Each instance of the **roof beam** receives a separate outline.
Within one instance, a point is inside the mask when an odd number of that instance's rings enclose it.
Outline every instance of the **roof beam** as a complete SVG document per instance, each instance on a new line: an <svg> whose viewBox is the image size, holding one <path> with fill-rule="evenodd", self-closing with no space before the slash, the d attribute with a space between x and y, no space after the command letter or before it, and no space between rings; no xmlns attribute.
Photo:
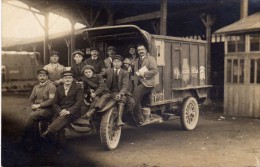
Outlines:
<svg viewBox="0 0 260 167"><path fill-rule="evenodd" d="M29 7L27 8L23 7L9 3L9 1L5 1L3 2L11 6L21 9L35 13L42 15L44 15L42 13L31 9L31 7L27 4L25 4Z"/></svg>
<svg viewBox="0 0 260 167"><path fill-rule="evenodd" d="M126 23L139 21L153 19L162 17L161 16L161 11L157 11L155 12L147 13L135 16L128 17L121 19L119 19L115 20L115 24L122 24Z"/></svg>

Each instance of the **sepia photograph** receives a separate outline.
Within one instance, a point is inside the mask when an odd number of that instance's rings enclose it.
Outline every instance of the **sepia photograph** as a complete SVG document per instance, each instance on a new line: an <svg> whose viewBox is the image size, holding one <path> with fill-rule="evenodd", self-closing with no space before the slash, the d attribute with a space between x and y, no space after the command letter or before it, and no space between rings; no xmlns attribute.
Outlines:
<svg viewBox="0 0 260 167"><path fill-rule="evenodd" d="M1 7L1 148L1 166L6 167L67 167L243 167L260 167L260 0L2 0Z"/></svg>

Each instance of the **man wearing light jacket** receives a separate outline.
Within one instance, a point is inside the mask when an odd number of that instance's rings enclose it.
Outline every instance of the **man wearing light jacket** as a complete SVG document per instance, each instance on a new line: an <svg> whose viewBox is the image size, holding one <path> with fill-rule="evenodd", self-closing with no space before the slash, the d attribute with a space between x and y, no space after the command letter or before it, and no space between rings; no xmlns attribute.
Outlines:
<svg viewBox="0 0 260 167"><path fill-rule="evenodd" d="M140 124L140 125L144 123L144 119L142 114L142 110L141 101L143 97L143 96L152 91L156 84L155 83L155 76L158 72L157 64L155 58L151 56L150 55L147 50L146 46L143 44L139 44L138 46L137 44L137 49L139 56L138 60L136 62L135 60L134 68L135 74L134 85L133 98L136 104L135 108L134 109L134 114L136 118L138 124Z"/></svg>

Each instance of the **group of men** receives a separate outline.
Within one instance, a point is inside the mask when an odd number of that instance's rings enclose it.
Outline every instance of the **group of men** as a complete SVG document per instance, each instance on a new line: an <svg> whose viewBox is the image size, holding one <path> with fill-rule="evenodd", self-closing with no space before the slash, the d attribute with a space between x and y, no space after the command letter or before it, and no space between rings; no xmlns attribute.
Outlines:
<svg viewBox="0 0 260 167"><path fill-rule="evenodd" d="M155 58L149 55L147 48L144 44L140 44L135 47L133 46L130 50L136 49L139 57L132 61L130 65L122 56L118 55L114 46L109 46L107 49L108 58L104 59L100 56L100 50L96 47L92 47L90 51L91 57L83 61L84 52L77 50L72 54L75 62L70 71L66 71L65 67L58 63L59 55L57 51L50 52L50 64L46 65L43 69L37 71L39 83L34 88L30 97L30 106L32 111L29 115L22 138L23 143L27 144L26 150L31 151L37 149L38 140L40 137L38 126L38 122L45 120L52 120L45 132L41 134L41 137L46 138L55 134L63 130L66 125L76 119L82 117L91 119L93 115L98 109L102 109L108 100L112 98L117 102L119 115L118 115L117 126L123 126L122 116L123 112L126 108L133 113L138 125L143 124L145 120L143 119L141 101L144 95L150 92L155 85L155 76L158 72ZM83 101L86 93L92 100L91 105L86 105ZM131 71L123 67L132 67ZM132 82L134 89L129 88ZM83 89L78 83L82 83Z"/></svg>

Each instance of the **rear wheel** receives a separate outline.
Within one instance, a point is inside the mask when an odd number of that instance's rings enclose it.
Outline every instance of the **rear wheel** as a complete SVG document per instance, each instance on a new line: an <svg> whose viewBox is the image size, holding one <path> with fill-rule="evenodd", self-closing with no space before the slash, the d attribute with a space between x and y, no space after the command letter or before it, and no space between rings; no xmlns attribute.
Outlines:
<svg viewBox="0 0 260 167"><path fill-rule="evenodd" d="M104 113L101 120L100 128L100 132L101 142L104 147L108 150L112 150L116 148L118 145L120 140L121 134L121 127L117 127L116 122L117 124L117 118L118 116L116 107L113 107Z"/></svg>
<svg viewBox="0 0 260 167"><path fill-rule="evenodd" d="M181 115L181 119L180 117L182 127L186 130L193 130L197 125L199 117L199 109L198 104L195 98L193 97L188 97L184 102L182 109Z"/></svg>

